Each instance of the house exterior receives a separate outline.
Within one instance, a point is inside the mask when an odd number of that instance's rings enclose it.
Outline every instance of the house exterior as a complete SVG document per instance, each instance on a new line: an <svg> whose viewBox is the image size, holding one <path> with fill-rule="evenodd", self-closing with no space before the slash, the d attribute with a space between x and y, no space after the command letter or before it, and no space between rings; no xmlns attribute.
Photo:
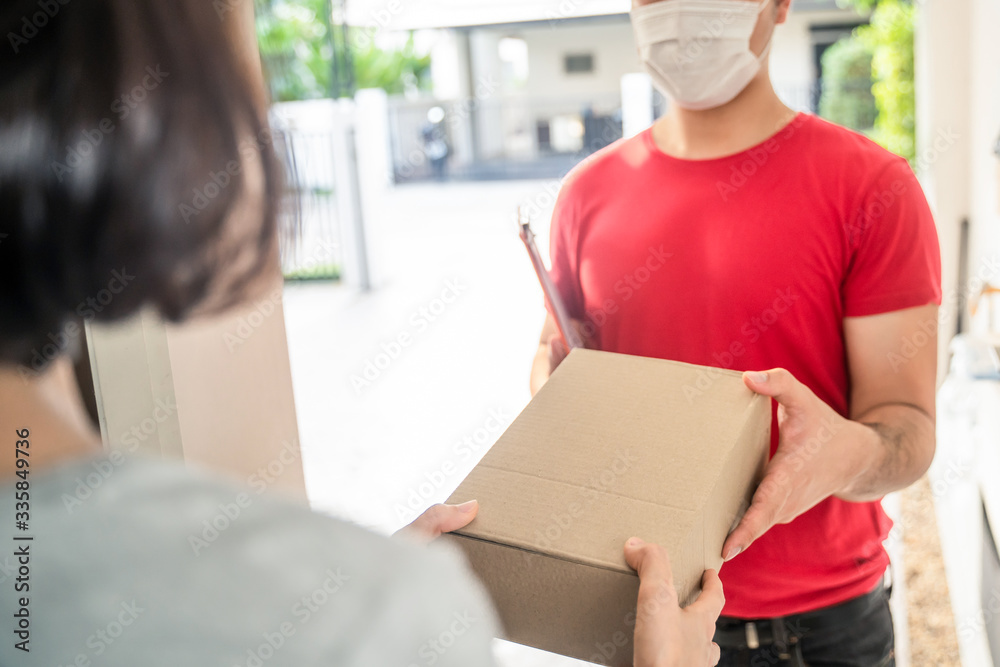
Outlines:
<svg viewBox="0 0 1000 667"><path fill-rule="evenodd" d="M422 39L432 45L433 97L391 101L394 158L398 165L397 181L428 175L427 165L418 164L430 108L439 107L446 112L441 127L450 146L449 169L452 177L481 178L506 177L546 177L564 174L577 160L622 136L622 80L629 74L642 73L628 16L629 0L564 0L548 2L500 2L493 0L425 0L421 2L379 4L379 0L348 3L348 21L376 27L380 33L409 29L427 30ZM796 0L787 23L777 31L771 53L772 78L781 97L794 109L816 111L821 52L865 20L852 10L839 8L834 0ZM657 94L653 100L659 112L665 103Z"/></svg>

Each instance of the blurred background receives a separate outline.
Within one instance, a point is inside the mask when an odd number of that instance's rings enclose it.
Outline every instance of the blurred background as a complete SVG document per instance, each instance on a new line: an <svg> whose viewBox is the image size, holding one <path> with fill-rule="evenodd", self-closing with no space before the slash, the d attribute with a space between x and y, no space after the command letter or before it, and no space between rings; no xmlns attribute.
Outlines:
<svg viewBox="0 0 1000 667"><path fill-rule="evenodd" d="M271 119L290 145L295 197L302 212L302 235L284 254L284 307L306 484L313 507L386 533L397 529L433 503L444 501L529 399L528 373L544 314L540 290L515 231L517 207L529 213L545 255L551 210L563 175L592 152L647 128L667 104L641 72L628 18L629 0L257 0L256 31L273 102ZM911 161L936 212L944 254L945 302L941 318L941 381L939 457L922 484L885 501L897 524L888 544L893 557L899 665L993 665L990 644L1000 623L1000 566L988 516L1000 518L999 406L1000 369L989 285L1000 283L1000 199L996 144L1000 128L1000 49L994 36L1000 13L995 1L793 0L791 14L774 38L770 67L777 92L788 105L855 129ZM498 641L502 665L523 667L583 664Z"/></svg>

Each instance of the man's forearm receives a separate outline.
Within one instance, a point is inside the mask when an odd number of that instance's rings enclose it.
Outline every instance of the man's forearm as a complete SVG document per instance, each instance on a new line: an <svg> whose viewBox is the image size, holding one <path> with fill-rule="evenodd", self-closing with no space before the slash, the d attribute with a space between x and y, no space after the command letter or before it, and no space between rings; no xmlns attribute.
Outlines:
<svg viewBox="0 0 1000 667"><path fill-rule="evenodd" d="M532 364L530 379L530 392L533 397L548 379L550 374L549 347L547 344L540 344L537 352Z"/></svg>
<svg viewBox="0 0 1000 667"><path fill-rule="evenodd" d="M928 469L933 458L936 442L934 418L918 406L894 403L876 407L857 418L855 423L862 428L863 447L869 463L843 493L836 494L842 499L854 502L864 502L878 500L887 494L907 487L919 479Z"/></svg>

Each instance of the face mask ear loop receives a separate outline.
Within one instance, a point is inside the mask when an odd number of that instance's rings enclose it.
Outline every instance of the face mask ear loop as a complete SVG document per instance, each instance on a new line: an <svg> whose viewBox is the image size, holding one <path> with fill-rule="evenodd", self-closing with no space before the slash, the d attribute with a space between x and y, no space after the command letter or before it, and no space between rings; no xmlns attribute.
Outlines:
<svg viewBox="0 0 1000 667"><path fill-rule="evenodd" d="M762 67L770 52L773 42L774 33L776 29L776 24L772 29L772 33L768 40L767 44L758 58L758 62ZM762 0L762 1L758 10L758 17L769 5L771 0Z"/></svg>
<svg viewBox="0 0 1000 667"><path fill-rule="evenodd" d="M758 58L758 61L762 67L767 59L771 49L773 42L773 33L772 36L769 40L762 52Z"/></svg>

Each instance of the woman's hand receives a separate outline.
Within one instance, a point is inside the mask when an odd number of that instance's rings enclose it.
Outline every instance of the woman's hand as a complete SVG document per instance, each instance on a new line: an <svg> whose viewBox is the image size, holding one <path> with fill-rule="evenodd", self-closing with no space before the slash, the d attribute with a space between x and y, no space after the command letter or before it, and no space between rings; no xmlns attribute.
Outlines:
<svg viewBox="0 0 1000 667"><path fill-rule="evenodd" d="M697 601L682 610L679 606L667 552L663 547L646 543L637 538L632 538L624 545L627 563L637 572L641 581L638 596L634 648L634 667L714 667L720 659L720 647L713 642L715 623L722 611L725 601L721 582L714 570L704 572L702 583L703 590Z"/></svg>
<svg viewBox="0 0 1000 667"><path fill-rule="evenodd" d="M455 531L468 525L476 516L478 512L478 503L475 499L459 505L449 505L439 504L432 506L413 522L395 533L393 537L401 537L420 542L429 542L437 538L444 533Z"/></svg>

